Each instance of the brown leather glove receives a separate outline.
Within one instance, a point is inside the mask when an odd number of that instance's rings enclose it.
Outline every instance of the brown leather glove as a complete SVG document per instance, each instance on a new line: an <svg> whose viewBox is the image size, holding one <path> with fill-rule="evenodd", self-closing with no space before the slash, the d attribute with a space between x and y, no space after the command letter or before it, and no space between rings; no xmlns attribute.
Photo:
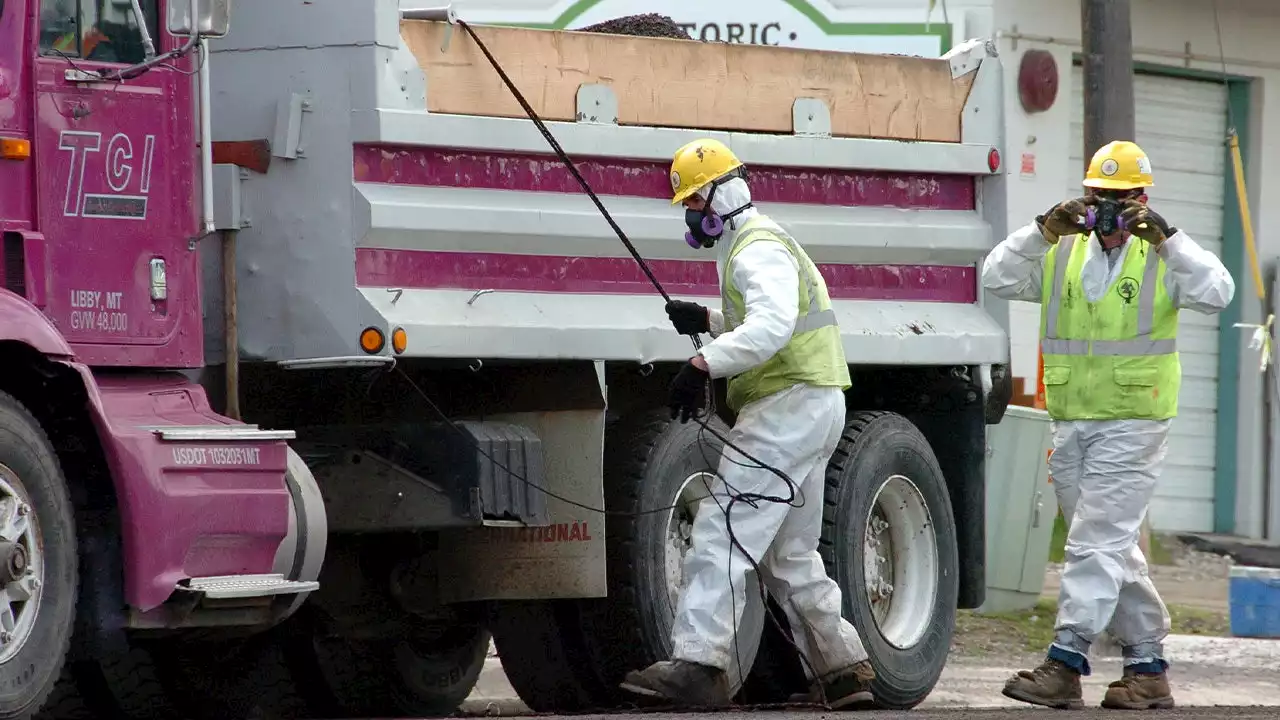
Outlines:
<svg viewBox="0 0 1280 720"><path fill-rule="evenodd" d="M1042 215L1036 218L1036 222L1046 240L1051 243L1056 243L1061 236L1082 233L1086 231L1086 217L1089 201L1085 198L1074 198L1055 205Z"/></svg>
<svg viewBox="0 0 1280 720"><path fill-rule="evenodd" d="M1147 206L1135 200L1127 200L1120 215L1121 228L1143 239L1155 248L1159 247L1166 239L1176 233L1177 229L1172 227L1158 214Z"/></svg>

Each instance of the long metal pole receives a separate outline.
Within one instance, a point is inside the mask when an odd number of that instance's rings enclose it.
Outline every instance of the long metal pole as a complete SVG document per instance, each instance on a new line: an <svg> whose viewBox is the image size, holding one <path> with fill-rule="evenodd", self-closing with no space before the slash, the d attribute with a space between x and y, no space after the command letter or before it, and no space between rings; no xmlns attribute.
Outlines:
<svg viewBox="0 0 1280 720"><path fill-rule="evenodd" d="M224 229L221 233L222 247L222 270L224 310L225 368L225 415L235 420L240 420L238 333L238 297L236 251L237 231Z"/></svg>
<svg viewBox="0 0 1280 720"><path fill-rule="evenodd" d="M1133 51L1131 31L1131 12L1129 0L1081 0L1084 89L1084 156L1086 164L1096 150L1114 140L1135 140L1135 109L1133 73Z"/></svg>

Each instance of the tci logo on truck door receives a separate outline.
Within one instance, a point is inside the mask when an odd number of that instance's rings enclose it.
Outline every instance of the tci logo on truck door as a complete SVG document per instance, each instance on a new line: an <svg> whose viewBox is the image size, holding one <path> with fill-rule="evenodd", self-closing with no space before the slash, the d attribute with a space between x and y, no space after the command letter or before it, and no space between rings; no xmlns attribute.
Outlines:
<svg viewBox="0 0 1280 720"><path fill-rule="evenodd" d="M64 130L59 135L58 150L71 155L66 177L66 191L63 213L65 217L142 220L146 218L156 140L153 134L140 136L138 145L127 133L117 132L104 142L104 133ZM86 175L104 182L90 184L111 192L87 192L85 188Z"/></svg>

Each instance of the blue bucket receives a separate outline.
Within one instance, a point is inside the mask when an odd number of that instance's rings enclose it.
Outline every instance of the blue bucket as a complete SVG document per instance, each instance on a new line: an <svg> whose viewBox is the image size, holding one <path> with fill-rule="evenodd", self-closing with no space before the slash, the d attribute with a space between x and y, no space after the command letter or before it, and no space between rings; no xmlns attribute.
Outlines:
<svg viewBox="0 0 1280 720"><path fill-rule="evenodd" d="M1232 635L1238 637L1263 638L1280 638L1280 569L1242 566L1233 566L1230 571L1229 592L1230 626Z"/></svg>

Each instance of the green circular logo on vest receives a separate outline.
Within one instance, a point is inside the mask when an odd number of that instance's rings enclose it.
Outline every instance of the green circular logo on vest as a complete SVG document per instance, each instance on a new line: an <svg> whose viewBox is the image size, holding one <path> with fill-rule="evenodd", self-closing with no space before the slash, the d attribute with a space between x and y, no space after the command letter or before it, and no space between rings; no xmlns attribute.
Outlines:
<svg viewBox="0 0 1280 720"><path fill-rule="evenodd" d="M1136 279L1129 277L1123 277L1117 285L1117 293L1127 302L1131 302L1137 295L1139 291L1139 284Z"/></svg>

